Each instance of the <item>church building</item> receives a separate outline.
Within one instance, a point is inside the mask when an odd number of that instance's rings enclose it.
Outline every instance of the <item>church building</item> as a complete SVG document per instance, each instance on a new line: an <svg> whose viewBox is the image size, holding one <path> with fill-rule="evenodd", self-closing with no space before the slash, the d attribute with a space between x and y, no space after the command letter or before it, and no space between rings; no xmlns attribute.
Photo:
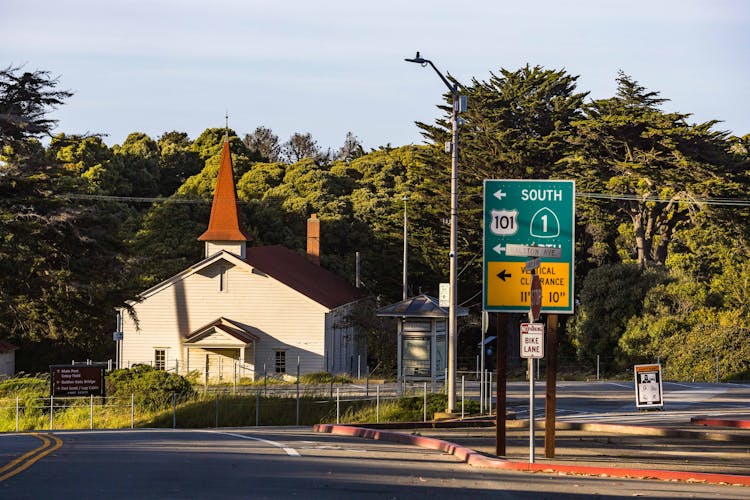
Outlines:
<svg viewBox="0 0 750 500"><path fill-rule="evenodd" d="M364 294L343 279L320 266L320 220L313 214L308 221L307 256L278 245L257 247L248 246L249 237L240 227L229 142L224 140L208 228L198 239L204 244L204 258L176 275L139 294L137 298L117 310L117 366L122 369L137 364L147 364L184 375L193 371L211 381L245 378L257 379L265 376L295 377L298 361L301 374L320 372L357 374L366 370L366 343L349 321L350 312Z"/></svg>

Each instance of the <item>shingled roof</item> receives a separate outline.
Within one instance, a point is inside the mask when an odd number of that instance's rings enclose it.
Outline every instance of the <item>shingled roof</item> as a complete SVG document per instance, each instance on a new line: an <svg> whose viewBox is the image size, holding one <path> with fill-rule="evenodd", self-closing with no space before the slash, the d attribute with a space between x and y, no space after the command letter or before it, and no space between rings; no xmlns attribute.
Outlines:
<svg viewBox="0 0 750 500"><path fill-rule="evenodd" d="M341 277L311 262L304 256L281 245L253 247L247 249L246 262L255 268L330 309L336 308L363 298L365 294L362 290L354 287Z"/></svg>

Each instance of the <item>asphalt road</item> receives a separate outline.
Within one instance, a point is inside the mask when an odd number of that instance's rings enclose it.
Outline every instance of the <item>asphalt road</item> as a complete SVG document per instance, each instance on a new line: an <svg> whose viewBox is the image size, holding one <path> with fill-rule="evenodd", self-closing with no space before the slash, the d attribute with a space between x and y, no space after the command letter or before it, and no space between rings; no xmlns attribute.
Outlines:
<svg viewBox="0 0 750 500"><path fill-rule="evenodd" d="M394 499L407 498L615 498L626 497L679 498L750 498L750 488L702 484L543 474L472 468L450 455L413 446L310 432L309 428L246 428L240 429L182 430L60 431L53 434L0 434L0 498L17 499L63 498L90 499L296 498L331 498L338 499L381 498ZM652 423L656 419L683 418L685 414L707 414L750 410L750 384L664 384L665 411L640 413L635 409L632 383L608 382L559 382L558 387L558 419ZM509 407L520 414L528 404L528 383L511 383L508 389ZM539 417L543 411L544 382L537 384Z"/></svg>
<svg viewBox="0 0 750 500"><path fill-rule="evenodd" d="M750 407L750 384L732 384L663 382L663 411L639 411L636 407L633 382L611 381L593 381L589 382L557 381L556 415L558 421L581 421L591 418L601 421L611 420L632 422L668 420L676 415L709 413L715 411L747 411ZM507 385L507 399L508 409L514 411L519 418L528 419L529 398L529 382L512 382ZM542 380L535 383L535 417L541 418L544 414L545 382Z"/></svg>
<svg viewBox="0 0 750 500"><path fill-rule="evenodd" d="M0 498L16 499L67 498L85 499L302 498L358 499L363 498L410 499L415 498L612 498L637 496L663 498L750 498L750 489L737 487L640 480L627 480L496 471L473 468L448 455L412 446L313 433L301 428L268 428L259 430L223 429L206 431L166 430L87 431L54 433L63 442L60 448L32 465L0 482ZM0 436L1 458L7 463L22 450L31 450L39 444L39 438L29 434Z"/></svg>

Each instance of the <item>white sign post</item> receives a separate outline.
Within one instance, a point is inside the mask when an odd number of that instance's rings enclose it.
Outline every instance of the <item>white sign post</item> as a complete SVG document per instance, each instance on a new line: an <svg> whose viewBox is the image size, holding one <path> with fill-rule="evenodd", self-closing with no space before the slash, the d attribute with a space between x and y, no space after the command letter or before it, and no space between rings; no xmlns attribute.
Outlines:
<svg viewBox="0 0 750 500"><path fill-rule="evenodd" d="M534 456L535 452L534 441L534 405L535 391L534 359L540 359L544 357L544 323L522 323L520 331L520 357L528 359L529 383L529 463L534 463Z"/></svg>

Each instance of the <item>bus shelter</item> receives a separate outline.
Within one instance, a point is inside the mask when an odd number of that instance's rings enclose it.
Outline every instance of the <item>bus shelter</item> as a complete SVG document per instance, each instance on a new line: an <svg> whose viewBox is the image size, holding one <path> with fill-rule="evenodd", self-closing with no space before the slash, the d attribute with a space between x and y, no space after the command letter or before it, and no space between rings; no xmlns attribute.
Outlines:
<svg viewBox="0 0 750 500"><path fill-rule="evenodd" d="M440 307L437 298L423 294L383 307L376 312L376 316L398 318L397 327L397 336L398 382L424 382L429 381L434 384L436 380L445 380L447 364L447 327L449 313L448 308ZM468 316L468 308L458 307L456 316Z"/></svg>

